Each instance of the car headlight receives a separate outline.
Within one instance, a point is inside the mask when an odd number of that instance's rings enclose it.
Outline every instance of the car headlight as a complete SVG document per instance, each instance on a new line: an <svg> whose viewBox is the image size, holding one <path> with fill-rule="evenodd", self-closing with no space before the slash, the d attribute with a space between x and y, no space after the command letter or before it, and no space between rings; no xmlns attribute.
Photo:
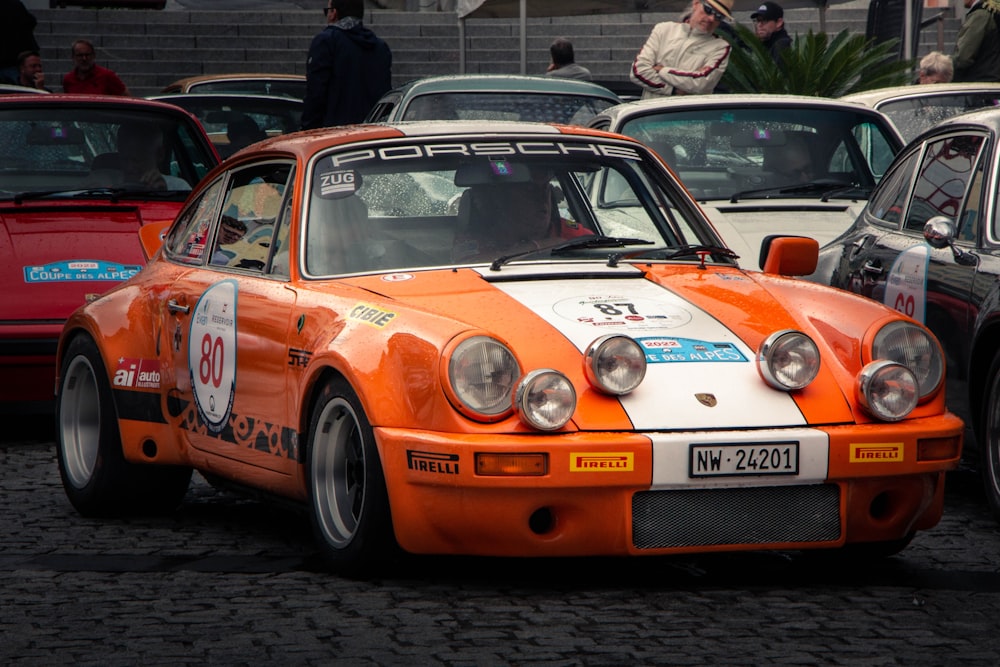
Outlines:
<svg viewBox="0 0 1000 667"><path fill-rule="evenodd" d="M576 406L576 394L572 384L562 373L549 369L538 369L526 374L519 382L514 392L513 401L515 410L518 416L524 423L541 430L557 430L566 424L572 416Z"/></svg>
<svg viewBox="0 0 1000 667"><path fill-rule="evenodd" d="M867 411L877 418L887 421L898 421L904 418L916 407L918 400L918 382L913 372L905 366L896 362L883 359L868 363L862 370L858 377L856 392L858 400Z"/></svg>
<svg viewBox="0 0 1000 667"><path fill-rule="evenodd" d="M790 391L802 389L815 379L820 369L820 356L818 348L811 338L802 332L791 330L782 330L769 335L761 345L757 355L758 367L760 374L767 384L779 390Z"/></svg>
<svg viewBox="0 0 1000 667"><path fill-rule="evenodd" d="M944 374L944 360L937 341L924 329L910 322L898 320L886 325L875 335L872 346L872 360L884 359L896 362L909 368L916 377L919 389L919 399L923 399L934 393L940 387Z"/></svg>
<svg viewBox="0 0 1000 667"><path fill-rule="evenodd" d="M480 417L494 419L510 411L512 394L515 384L521 373L518 362L509 348L501 342L488 336L473 336L459 343L451 353L448 365L448 381L453 394L463 407Z"/></svg>
<svg viewBox="0 0 1000 667"><path fill-rule="evenodd" d="M603 392L613 395L624 395L634 390L643 380L646 370L645 352L639 343L630 337L616 334L610 334L599 338L592 342L586 350L584 358L584 372L590 384Z"/></svg>

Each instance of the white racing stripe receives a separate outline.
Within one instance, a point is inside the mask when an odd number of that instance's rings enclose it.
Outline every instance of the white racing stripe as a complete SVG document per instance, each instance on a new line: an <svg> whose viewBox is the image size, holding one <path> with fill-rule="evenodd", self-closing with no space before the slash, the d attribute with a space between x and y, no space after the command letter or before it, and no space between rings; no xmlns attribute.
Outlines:
<svg viewBox="0 0 1000 667"><path fill-rule="evenodd" d="M517 282L496 281L493 286L523 304L567 337L582 353L595 338L610 333L623 333L640 341L647 350L648 370L641 387L620 400L637 430L784 427L806 425L805 419L790 395L765 386L756 369L755 352L719 321L695 305L646 279L602 279L590 277L579 279L554 279Z"/></svg>

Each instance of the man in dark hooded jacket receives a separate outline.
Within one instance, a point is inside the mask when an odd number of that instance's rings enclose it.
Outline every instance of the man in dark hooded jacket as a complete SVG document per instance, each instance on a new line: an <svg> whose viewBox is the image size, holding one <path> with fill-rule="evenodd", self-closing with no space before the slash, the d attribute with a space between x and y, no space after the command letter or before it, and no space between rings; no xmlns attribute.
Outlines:
<svg viewBox="0 0 1000 667"><path fill-rule="evenodd" d="M392 57L389 46L362 23L364 8L364 0L329 0L325 12L328 23L327 27L313 39L308 54L306 74L306 92L301 120L303 129L343 125L361 122L380 97L390 89Z"/></svg>

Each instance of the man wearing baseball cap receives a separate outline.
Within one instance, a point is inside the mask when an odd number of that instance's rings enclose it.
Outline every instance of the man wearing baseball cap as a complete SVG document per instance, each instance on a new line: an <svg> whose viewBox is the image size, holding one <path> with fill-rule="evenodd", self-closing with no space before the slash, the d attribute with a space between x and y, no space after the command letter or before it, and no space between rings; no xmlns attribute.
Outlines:
<svg viewBox="0 0 1000 667"><path fill-rule="evenodd" d="M775 2L767 1L761 3L759 7L752 13L750 17L754 24L755 32L776 63L781 63L781 55L783 51L791 46L792 40L785 29L783 15L783 8Z"/></svg>
<svg viewBox="0 0 1000 667"><path fill-rule="evenodd" d="M705 94L713 92L728 64L731 47L726 40L714 34L722 22L731 22L731 12L734 0L692 0L690 15L684 22L669 21L656 24L647 40L634 60L630 72L630 80L643 88L642 98L682 94Z"/></svg>

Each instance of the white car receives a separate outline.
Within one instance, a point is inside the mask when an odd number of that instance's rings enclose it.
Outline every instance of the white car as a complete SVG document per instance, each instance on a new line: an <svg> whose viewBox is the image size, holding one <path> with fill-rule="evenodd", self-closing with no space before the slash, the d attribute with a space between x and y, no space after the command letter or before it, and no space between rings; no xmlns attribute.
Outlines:
<svg viewBox="0 0 1000 667"><path fill-rule="evenodd" d="M905 140L909 141L946 118L973 110L1000 106L1000 83L946 83L902 86L883 88L845 96L843 100L860 103L873 108L887 115Z"/></svg>
<svg viewBox="0 0 1000 667"><path fill-rule="evenodd" d="M778 95L710 95L673 97L624 103L603 111L590 122L591 127L633 136L655 149L698 201L726 244L740 255L740 266L757 270L762 242L773 234L809 236L825 246L850 226L863 208L873 188L904 142L885 115L859 104L813 97Z"/></svg>

